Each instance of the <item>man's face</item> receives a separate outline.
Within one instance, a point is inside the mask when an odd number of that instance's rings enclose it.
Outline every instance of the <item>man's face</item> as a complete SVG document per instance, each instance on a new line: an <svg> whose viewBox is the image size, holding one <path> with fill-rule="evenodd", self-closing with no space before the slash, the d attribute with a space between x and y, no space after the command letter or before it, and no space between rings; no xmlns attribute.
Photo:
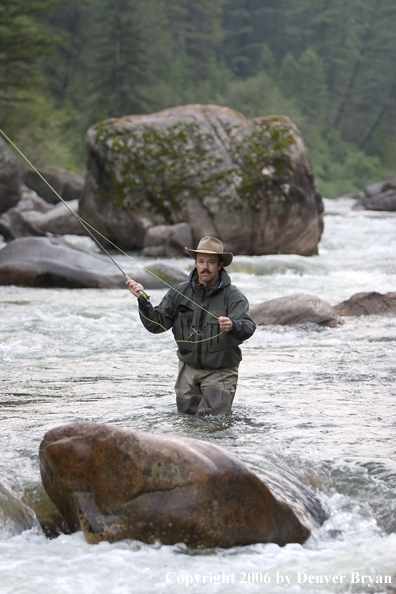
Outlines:
<svg viewBox="0 0 396 594"><path fill-rule="evenodd" d="M216 283L219 273L223 266L223 262L220 261L220 256L211 254L201 253L203 254L197 254L196 261L196 266L198 274L200 284L207 286L213 285Z"/></svg>

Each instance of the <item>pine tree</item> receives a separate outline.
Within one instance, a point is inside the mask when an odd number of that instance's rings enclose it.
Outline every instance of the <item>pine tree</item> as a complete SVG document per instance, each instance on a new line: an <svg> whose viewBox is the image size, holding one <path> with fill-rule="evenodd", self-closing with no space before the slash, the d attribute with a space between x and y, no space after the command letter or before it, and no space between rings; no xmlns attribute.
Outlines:
<svg viewBox="0 0 396 594"><path fill-rule="evenodd" d="M26 91L32 89L40 83L38 66L42 58L52 53L58 40L46 30L35 18L37 14L50 8L53 3L47 3L23 0L1 0L0 9L0 102L7 103L17 102L26 99Z"/></svg>
<svg viewBox="0 0 396 594"><path fill-rule="evenodd" d="M285 11L287 7L288 0L225 0L223 16L224 41L218 54L237 77L244 78L255 75L260 68L261 57L265 47L269 47L279 63L284 56L284 43L283 34L285 26Z"/></svg>
<svg viewBox="0 0 396 594"><path fill-rule="evenodd" d="M196 86L207 78L215 53L216 48L220 46L223 36L223 32L221 24L222 10L224 0L202 0L195 2L188 0L168 0L167 5L168 19L172 36L178 46L182 43L187 56L191 75Z"/></svg>
<svg viewBox="0 0 396 594"><path fill-rule="evenodd" d="M144 110L145 100L139 89L146 79L147 65L145 54L145 43L142 12L143 0L91 0L95 5L95 12L87 52L89 52L87 59L89 69L87 86L90 97L90 110L95 120L111 117L118 117Z"/></svg>

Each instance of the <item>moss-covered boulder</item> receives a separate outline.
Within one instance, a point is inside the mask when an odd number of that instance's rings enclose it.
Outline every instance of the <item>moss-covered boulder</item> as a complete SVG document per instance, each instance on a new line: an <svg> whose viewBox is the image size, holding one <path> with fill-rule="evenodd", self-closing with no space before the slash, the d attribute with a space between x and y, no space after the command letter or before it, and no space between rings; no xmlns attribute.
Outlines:
<svg viewBox="0 0 396 594"><path fill-rule="evenodd" d="M20 174L16 158L4 140L0 136L0 214L5 212L10 208L14 207L18 202L21 196L20 181Z"/></svg>
<svg viewBox="0 0 396 594"><path fill-rule="evenodd" d="M239 254L257 255L279 253L316 254L323 227L323 204L312 170L307 150L297 129L287 117L275 116L248 119L227 107L194 105L187 105L148 115L129 116L103 121L90 128L87 134L88 159L86 185L80 205L80 215L115 243L127 249L142 249L148 228L157 225L174 225L182 222L190 224L195 244L204 235L216 236L223 241L226 250Z"/></svg>

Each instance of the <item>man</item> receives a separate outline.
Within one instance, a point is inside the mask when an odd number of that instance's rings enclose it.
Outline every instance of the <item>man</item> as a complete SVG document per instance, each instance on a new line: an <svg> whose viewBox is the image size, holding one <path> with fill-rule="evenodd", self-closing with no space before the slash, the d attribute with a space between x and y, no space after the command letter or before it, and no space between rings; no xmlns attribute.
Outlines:
<svg viewBox="0 0 396 594"><path fill-rule="evenodd" d="M232 263L233 253L223 251L223 243L215 238L207 236L202 238L196 250L186 248L189 255L195 259L196 267L190 275L189 281L177 285L168 291L158 307L153 307L141 284L128 279L129 290L138 298L141 321L146 329L153 333L163 332L171 328L178 346L179 372L175 387L178 411L190 414L206 415L220 415L227 414L231 408L237 385L239 363L242 357L239 345L253 334L256 327L248 313L249 305L245 296L233 285L224 267Z"/></svg>

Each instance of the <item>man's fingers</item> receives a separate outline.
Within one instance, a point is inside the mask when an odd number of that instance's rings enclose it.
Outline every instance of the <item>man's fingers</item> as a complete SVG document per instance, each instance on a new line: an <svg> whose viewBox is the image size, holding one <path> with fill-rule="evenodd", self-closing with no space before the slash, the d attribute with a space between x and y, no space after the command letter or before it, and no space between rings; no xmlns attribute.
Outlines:
<svg viewBox="0 0 396 594"><path fill-rule="evenodd" d="M219 318L219 322L220 328L222 331L229 332L232 330L233 324L232 326L232 321L227 317L222 316L220 317Z"/></svg>
<svg viewBox="0 0 396 594"><path fill-rule="evenodd" d="M131 279L129 279L125 282L128 286L129 290L133 295L137 297L140 293L144 290L142 285Z"/></svg>

